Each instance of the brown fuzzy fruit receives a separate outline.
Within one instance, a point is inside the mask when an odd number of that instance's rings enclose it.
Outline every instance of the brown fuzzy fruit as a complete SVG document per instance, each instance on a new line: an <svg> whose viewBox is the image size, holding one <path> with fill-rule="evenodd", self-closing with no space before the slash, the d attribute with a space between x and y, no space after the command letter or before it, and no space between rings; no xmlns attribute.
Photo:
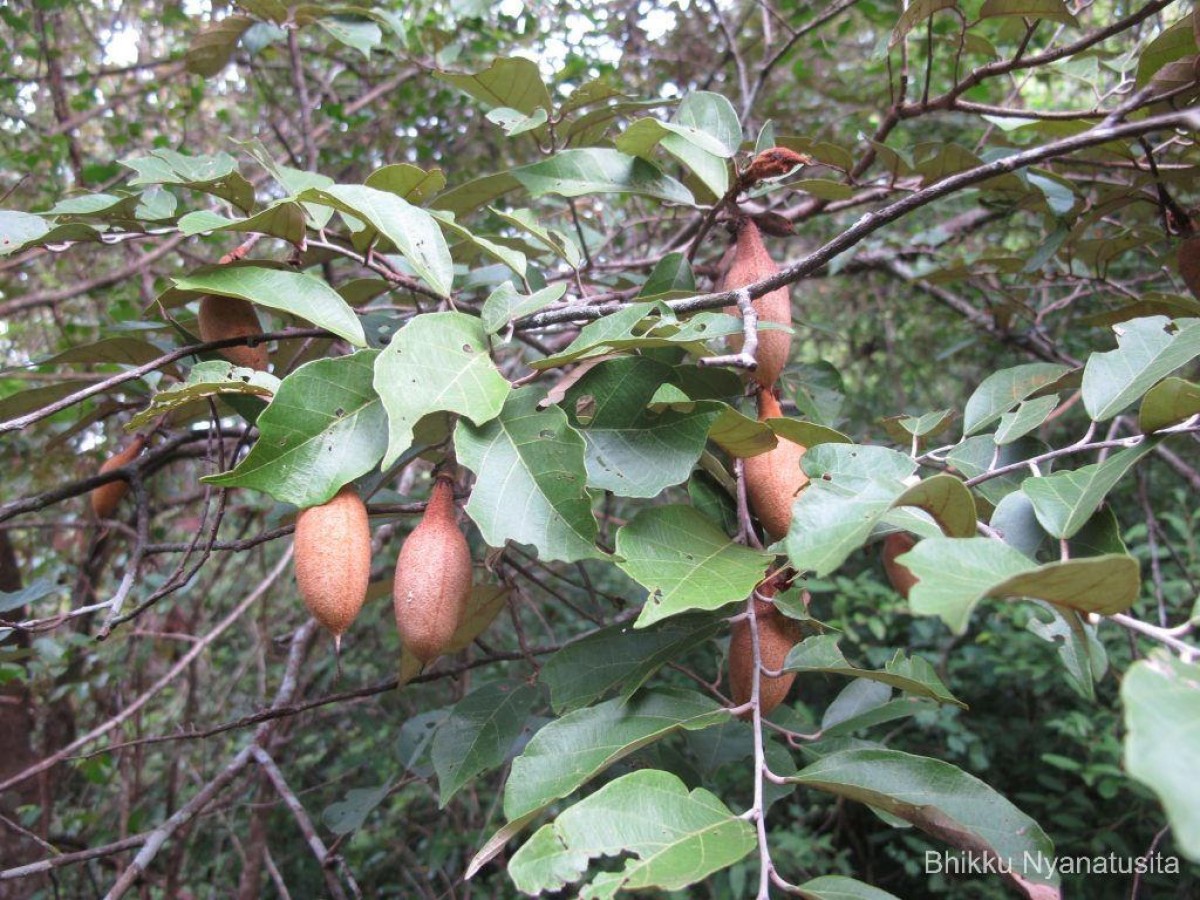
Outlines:
<svg viewBox="0 0 1200 900"><path fill-rule="evenodd" d="M207 295L200 300L198 323L202 341L208 342L264 334L251 302L237 298ZM253 346L235 346L223 348L216 351L235 365L265 372L268 364L268 349L264 343Z"/></svg>
<svg viewBox="0 0 1200 900"><path fill-rule="evenodd" d="M1200 299L1200 236L1193 236L1185 238L1178 246L1177 251L1178 265L1181 277L1194 296Z"/></svg>
<svg viewBox="0 0 1200 900"><path fill-rule="evenodd" d="M296 578L301 595L310 614L340 642L340 638L357 616L365 599L370 578L371 536L366 507L354 486L346 485L327 503L302 510L296 520L294 539L294 561Z"/></svg>
<svg viewBox="0 0 1200 900"><path fill-rule="evenodd" d="M757 598L753 599L759 636L760 658L764 667L770 670L780 670L790 651L802 638L803 634L798 623L779 612L774 604ZM736 705L746 704L752 697L754 660L749 618L738 621L732 628L729 653L729 681L732 698ZM761 713L765 716L774 710L785 698L795 679L795 672L772 677L764 674L760 680L759 695ZM768 584L763 584L758 591L761 596L774 597L775 589ZM742 713L742 718L749 718L751 713ZM808 604L807 592L803 599Z"/></svg>
<svg viewBox="0 0 1200 900"><path fill-rule="evenodd" d="M776 274L779 270L763 244L759 228L752 219L743 219L738 226L738 234L731 263L718 286L718 290L735 290ZM790 353L792 337L790 331L764 330L760 328L758 349L756 357L758 365L753 377L763 386L772 386L787 363ZM777 289L752 301L760 321L790 326L792 321L789 291L786 287ZM743 342L741 335L730 338L730 343L735 352L740 352ZM740 309L735 305L724 308L726 313L741 317Z"/></svg>
<svg viewBox="0 0 1200 900"><path fill-rule="evenodd" d="M127 481L121 479L108 482L92 490L90 496L91 506L96 519L110 519L130 487ZM134 461L141 454L146 442L145 438L138 434L126 448L114 454L101 465L98 471L102 474L125 466Z"/></svg>
<svg viewBox="0 0 1200 900"><path fill-rule="evenodd" d="M895 532L884 538L882 549L882 560L886 574L894 590L907 600L911 589L919 580L908 568L896 562L896 558L912 549L916 544L916 539L910 534L903 532Z"/></svg>
<svg viewBox="0 0 1200 900"><path fill-rule="evenodd" d="M760 180L782 176L801 165L812 164L812 158L783 147L775 147L763 151L756 156L746 170L741 179L744 185L751 185Z"/></svg>
<svg viewBox="0 0 1200 900"><path fill-rule="evenodd" d="M436 481L424 515L402 546L396 568L393 596L397 627L405 647L424 664L436 659L450 643L463 618L472 589L472 566L469 546L456 520L452 482L441 477Z"/></svg>
<svg viewBox="0 0 1200 900"><path fill-rule="evenodd" d="M808 483L808 478L799 465L807 448L779 436L776 447L769 452L745 459L743 463L748 505L773 540L780 540L787 534L792 518L792 505L799 493ZM778 402L769 390L763 389L758 396L759 421L782 417L782 412Z"/></svg>

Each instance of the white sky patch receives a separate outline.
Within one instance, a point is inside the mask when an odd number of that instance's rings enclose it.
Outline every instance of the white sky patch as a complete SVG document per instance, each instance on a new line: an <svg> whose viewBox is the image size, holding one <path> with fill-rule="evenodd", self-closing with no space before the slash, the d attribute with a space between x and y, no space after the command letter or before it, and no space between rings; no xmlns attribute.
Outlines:
<svg viewBox="0 0 1200 900"><path fill-rule="evenodd" d="M139 55L139 33L127 27L121 26L116 29L104 34L104 62L109 65L118 66L129 66L137 62Z"/></svg>
<svg viewBox="0 0 1200 900"><path fill-rule="evenodd" d="M503 0L497 7L500 14L512 18L516 18L524 12L525 6L524 0Z"/></svg>
<svg viewBox="0 0 1200 900"><path fill-rule="evenodd" d="M649 41L658 41L677 26L677 15L673 10L653 8L639 22L639 27L647 34Z"/></svg>

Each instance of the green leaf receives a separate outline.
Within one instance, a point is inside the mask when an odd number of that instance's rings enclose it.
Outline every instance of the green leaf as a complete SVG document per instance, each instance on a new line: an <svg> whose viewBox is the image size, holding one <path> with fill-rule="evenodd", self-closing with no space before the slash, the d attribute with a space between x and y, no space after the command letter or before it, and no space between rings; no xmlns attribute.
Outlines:
<svg viewBox="0 0 1200 900"><path fill-rule="evenodd" d="M913 506L923 509L931 515L948 537L972 537L977 531L976 510L973 496L960 479L947 473L939 473L923 480L906 490L895 502L894 506Z"/></svg>
<svg viewBox="0 0 1200 900"><path fill-rule="evenodd" d="M539 392L534 386L510 392L497 418L476 426L460 419L454 436L459 460L476 474L477 481L466 508L490 546L502 547L507 539L536 546L541 558L569 561L600 556L595 544L597 529L586 487L583 438L568 425L565 414L556 406L538 411Z"/></svg>
<svg viewBox="0 0 1200 900"><path fill-rule="evenodd" d="M432 760L439 781L439 807L444 808L449 800L467 783L480 774L500 766L507 757L514 743L519 737L538 697L538 690L528 685L491 682L475 690L457 703L436 732L431 749Z"/></svg>
<svg viewBox="0 0 1200 900"><path fill-rule="evenodd" d="M867 670L856 667L847 661L838 646L839 636L830 634L812 636L793 647L782 667L783 671L812 672L824 672L879 682L919 696L932 698L941 703L950 703L966 708L966 704L954 697L946 688L932 667L924 658L916 656L907 657L899 650L883 670Z"/></svg>
<svg viewBox="0 0 1200 900"><path fill-rule="evenodd" d="M129 180L128 186L147 184L174 184L218 196L228 200L247 213L254 207L254 187L238 172L236 162L232 156L223 152L212 155L188 156L166 149L159 149L146 156L122 159L120 163L136 172L135 177Z"/></svg>
<svg viewBox="0 0 1200 900"><path fill-rule="evenodd" d="M1032 896L1040 886L1058 886L1058 877L1051 864L1054 858L1053 844L1037 823L982 781L946 762L887 749L852 749L825 755L788 780L866 804L900 818L955 847L975 852L996 854L1012 874L1007 876Z"/></svg>
<svg viewBox="0 0 1200 900"><path fill-rule="evenodd" d="M657 263L638 294L639 298L657 297L675 292L685 292L690 293L696 291L696 281L691 265L684 254L676 252L667 254Z"/></svg>
<svg viewBox="0 0 1200 900"><path fill-rule="evenodd" d="M42 238L50 231L51 225L42 216L21 211L3 210L0 214L0 256L7 256Z"/></svg>
<svg viewBox="0 0 1200 900"><path fill-rule="evenodd" d="M1156 383L1200 354L1200 319L1175 320L1173 331L1168 330L1172 323L1165 316L1152 316L1127 322L1113 328L1117 333L1118 350L1092 354L1087 361L1083 375L1082 398L1089 415L1096 421L1104 421L1114 416L1143 395Z"/></svg>
<svg viewBox="0 0 1200 900"><path fill-rule="evenodd" d="M1136 446L1131 447L1111 456L1101 463L1091 464L1076 470L1056 472L1046 476L1027 478L1022 485L1022 491L1032 502L1039 522L1053 537L1069 539L1088 521L1110 491L1140 459L1153 449L1156 441L1148 439Z"/></svg>
<svg viewBox="0 0 1200 900"><path fill-rule="evenodd" d="M322 813L322 821L333 833L340 836L350 834L358 830L365 822L370 813L386 799L391 790L392 784L386 784L373 788L358 788L349 790L343 800L330 804Z"/></svg>
<svg viewBox="0 0 1200 900"><path fill-rule="evenodd" d="M695 692L671 688L644 693L630 700L614 699L595 706L577 710L547 724L534 735L520 756L513 761L504 796L504 814L512 822L572 793L620 759L676 731L702 729L729 719L729 713L715 701Z"/></svg>
<svg viewBox="0 0 1200 900"><path fill-rule="evenodd" d="M418 205L442 191L447 183L442 169L436 167L426 171L415 165L404 163L383 166L369 174L364 182L365 186L397 195L410 204Z"/></svg>
<svg viewBox="0 0 1200 900"><path fill-rule="evenodd" d="M1036 456L1048 449L1045 444L1030 438L1025 438L1003 445L997 445L991 435L976 435L963 441L947 455L946 461L966 479L972 479L984 474ZM1025 479L1032 477L1028 467L1022 467L1000 476L989 478L972 488L990 503L997 504L1014 491L1018 490Z"/></svg>
<svg viewBox="0 0 1200 900"><path fill-rule="evenodd" d="M629 497L655 497L668 487L687 480L706 443L710 428L721 413L722 405L712 402L691 402L661 409L647 409L657 389L672 376L672 367L646 357L626 357L606 361L592 369L567 391L564 406L572 425L584 436L589 486Z"/></svg>
<svg viewBox="0 0 1200 900"><path fill-rule="evenodd" d="M440 194L431 203L432 207L461 215L492 202L505 194L520 188L521 184L512 173L506 171L476 178Z"/></svg>
<svg viewBox="0 0 1200 900"><path fill-rule="evenodd" d="M306 233L306 220L303 206L293 201L280 201L247 218L230 219L207 210L194 211L180 218L178 224L181 233L186 235L224 231L247 233L258 233L278 237L298 246L304 240Z"/></svg>
<svg viewBox="0 0 1200 900"><path fill-rule="evenodd" d="M1031 559L1035 559L1039 550L1047 536L1037 519L1032 502L1024 493L1018 491L1009 494L1001 500L994 510L989 526L997 532L1004 542L1019 550Z"/></svg>
<svg viewBox="0 0 1200 900"><path fill-rule="evenodd" d="M979 14L980 19L1002 16L1018 16L1033 19L1043 19L1059 22L1063 24L1078 27L1079 23L1075 16L1070 12L1063 0L985 0Z"/></svg>
<svg viewBox="0 0 1200 900"><path fill-rule="evenodd" d="M619 689L622 700L630 697L663 665L682 658L689 649L712 638L723 630L724 622L709 616L694 615L673 618L646 629L631 629L626 625L614 625L567 645L548 659L541 670L540 679L549 686L554 710L560 714L586 706Z"/></svg>
<svg viewBox="0 0 1200 900"><path fill-rule="evenodd" d="M324 280L305 273L250 266L217 266L174 279L175 286L181 290L235 297L266 307L290 313L332 333L359 347L366 346L364 331L352 308Z"/></svg>
<svg viewBox="0 0 1200 900"><path fill-rule="evenodd" d="M719 415L712 423L709 433L711 440L727 453L738 458L747 458L765 453L775 448L778 443L772 428L754 418L748 417L732 407L724 406Z"/></svg>
<svg viewBox="0 0 1200 900"><path fill-rule="evenodd" d="M1137 599L1140 589L1140 567L1136 559L1128 555L1108 554L1048 563L1031 572L1017 574L992 587L988 593L995 598L1019 599L1026 597L1042 600L1080 611L1111 615L1127 610Z"/></svg>
<svg viewBox="0 0 1200 900"><path fill-rule="evenodd" d="M912 29L940 10L957 8L957 0L913 0L904 10L892 31L888 46L889 50L899 44Z"/></svg>
<svg viewBox="0 0 1200 900"><path fill-rule="evenodd" d="M916 615L937 615L956 633L965 633L971 612L977 603L988 595L993 585L1002 583L1012 576L1036 569L1036 564L1019 551L999 541L981 538L935 538L921 541L910 551L898 557L897 561L911 570L919 580L910 592L909 603Z"/></svg>
<svg viewBox="0 0 1200 900"><path fill-rule="evenodd" d="M389 192L362 185L335 184L322 188L311 188L298 195L301 200L328 205L368 223L392 243L421 279L442 296L450 294L453 275L453 264L447 244L436 219L428 212Z"/></svg>
<svg viewBox="0 0 1200 900"><path fill-rule="evenodd" d="M993 438L997 445L1007 444L1024 436L1042 425L1057 406L1059 398L1055 394L1025 400L1014 411L1001 414L998 426Z"/></svg>
<svg viewBox="0 0 1200 900"><path fill-rule="evenodd" d="M360 52L369 60L371 50L379 46L382 40L382 31L376 23L371 21L357 20L344 17L318 17L316 23L340 43Z"/></svg>
<svg viewBox="0 0 1200 900"><path fill-rule="evenodd" d="M564 150L547 160L515 169L510 172L534 198L553 193L566 197L610 193L627 193L655 198L670 203L692 206L694 202L691 192L678 181L664 174L645 160L608 149L591 148Z"/></svg>
<svg viewBox="0 0 1200 900"><path fill-rule="evenodd" d="M527 115L539 108L550 110L553 106L549 93L541 78L537 63L524 57L496 58L487 70L471 74L460 74L445 72L435 72L435 77L456 87L490 107L509 107Z"/></svg>
<svg viewBox="0 0 1200 900"><path fill-rule="evenodd" d="M412 445L414 427L422 417L433 412L448 411L465 416L479 426L498 416L510 391L510 384L498 371L490 357L487 337L479 319L458 312L423 313L410 320L379 355L376 365L375 387L387 412L387 449L383 463L386 469Z"/></svg>
<svg viewBox="0 0 1200 900"><path fill-rule="evenodd" d="M822 444L833 443L849 444L853 442L850 437L832 428L812 422L788 417L768 418L765 423L776 435L810 449L814 448Z"/></svg>
<svg viewBox="0 0 1200 900"><path fill-rule="evenodd" d="M798 896L806 900L898 900L892 894L849 877L838 875L826 875L809 880L798 886Z"/></svg>
<svg viewBox="0 0 1200 900"><path fill-rule="evenodd" d="M1143 400L1139 415L1139 428L1145 434L1180 423L1195 415L1200 414L1200 385L1180 378L1171 377L1163 380L1148 391Z"/></svg>
<svg viewBox="0 0 1200 900"><path fill-rule="evenodd" d="M1038 602L1037 606L1051 615L1051 621L1045 622L1035 616L1031 617L1026 626L1029 631L1043 640L1056 645L1058 656L1063 665L1069 684L1081 697L1090 702L1095 702L1095 685L1104 675L1107 668L1107 656L1103 645L1096 636L1096 627L1086 621L1083 616L1074 610L1057 608L1051 604Z"/></svg>
<svg viewBox="0 0 1200 900"><path fill-rule="evenodd" d="M48 596L59 593L61 587L46 579L38 579L24 588L13 591L0 591L0 613L6 613L38 601Z"/></svg>
<svg viewBox="0 0 1200 900"><path fill-rule="evenodd" d="M485 114L485 118L501 127L507 137L513 137L542 127L548 120L548 112L543 108L539 108L530 114L525 114L517 110L507 107L497 107L490 110Z"/></svg>
<svg viewBox="0 0 1200 900"><path fill-rule="evenodd" d="M244 32L254 24L254 19L244 16L231 15L211 24L194 37L185 55L185 66L188 72L206 77L215 76L228 64L236 47Z"/></svg>
<svg viewBox="0 0 1200 900"><path fill-rule="evenodd" d="M504 282L491 293L486 300L481 311L481 318L486 329L490 333L498 332L510 323L524 316L532 314L557 301L565 294L567 287L565 282L554 284L528 295L519 293L511 282Z"/></svg>
<svg viewBox="0 0 1200 900"><path fill-rule="evenodd" d="M491 212L503 221L530 236L539 244L545 247L557 256L563 259L573 268L577 268L583 260L578 248L572 240L560 231L542 226L536 219L531 211L524 209L507 211L491 208Z"/></svg>
<svg viewBox="0 0 1200 900"><path fill-rule="evenodd" d="M384 410L371 384L378 351L364 350L349 356L316 360L299 367L282 381L273 400L258 418L259 438L247 456L230 472L201 479L223 487L248 487L268 493L277 500L305 508L325 503L343 486L376 466L385 449Z"/></svg>
<svg viewBox="0 0 1200 900"><path fill-rule="evenodd" d="M1082 611L1109 614L1128 608L1136 598L1140 586L1137 560L1117 554L1073 559L1039 566L1018 550L1002 542L987 538L936 538L923 540L897 560L919 578L908 597L914 614L940 616L955 633L964 633L974 606L986 596L1001 599L1035 598Z"/></svg>
<svg viewBox="0 0 1200 900"><path fill-rule="evenodd" d="M1125 712L1126 735L1124 749L1125 765L1130 775L1150 787L1158 796L1166 811L1176 846L1191 861L1200 863L1200 783L1195 776L1200 767L1200 743L1196 739L1196 723L1200 721L1200 665L1184 662L1160 650L1148 659L1135 662L1122 678L1121 697Z"/></svg>
<svg viewBox="0 0 1200 900"><path fill-rule="evenodd" d="M762 578L770 559L767 554L746 547L730 539L709 520L691 507L675 505L645 508L617 531L616 544L619 568L651 592L634 627L644 628L662 619L693 609L712 610L747 597Z"/></svg>
<svg viewBox="0 0 1200 900"><path fill-rule="evenodd" d="M132 417L126 426L126 430L133 430L152 423L158 417L201 399L229 394L245 395L269 398L273 396L281 383L277 377L268 373L234 366L229 361L215 361L200 362L191 368L184 383L172 385L154 395L148 407Z"/></svg>
<svg viewBox="0 0 1200 900"><path fill-rule="evenodd" d="M583 327L574 341L558 354L528 363L535 369L556 367L588 355L602 355L619 349L646 348L692 344L699 346L704 342L742 333L741 321L736 317L720 313L698 313L683 321L677 320L667 307L661 304L638 303L609 314Z"/></svg>
<svg viewBox="0 0 1200 900"><path fill-rule="evenodd" d="M1071 370L1068 366L1046 363L1031 363L995 372L984 379L969 399L964 410L964 436L972 436L999 419L1006 412L1047 384L1052 383Z"/></svg>
<svg viewBox="0 0 1200 900"><path fill-rule="evenodd" d="M907 490L903 480L915 470L916 465L908 456L880 447L828 443L813 448L804 455L801 465L812 480L793 505L793 518L786 540L787 554L800 572L811 571L819 578L837 569L851 554L865 543L875 526ZM932 495L921 500L933 503Z"/></svg>
<svg viewBox="0 0 1200 900"><path fill-rule="evenodd" d="M523 252L507 247L476 234L456 222L453 213L441 210L434 210L430 214L445 229L463 238L468 244L497 259L509 268L520 278L527 278L527 258ZM561 287L560 295L566 291L566 282L551 287Z"/></svg>
<svg viewBox="0 0 1200 900"><path fill-rule="evenodd" d="M109 363L123 365L141 366L162 356L164 352L162 348L146 340L132 337L113 337L71 347L48 358L37 360L36 365L61 365L71 363Z"/></svg>
<svg viewBox="0 0 1200 900"><path fill-rule="evenodd" d="M731 813L717 797L700 787L690 791L676 775L656 770L643 770L620 777L558 816L554 823L543 827L512 856L508 870L517 888L528 894L558 890L582 878L592 858L630 853L634 856L620 871L600 873L578 896L609 899L620 891L635 891L650 888L677 891L701 881L746 856L756 845L753 825Z"/></svg>

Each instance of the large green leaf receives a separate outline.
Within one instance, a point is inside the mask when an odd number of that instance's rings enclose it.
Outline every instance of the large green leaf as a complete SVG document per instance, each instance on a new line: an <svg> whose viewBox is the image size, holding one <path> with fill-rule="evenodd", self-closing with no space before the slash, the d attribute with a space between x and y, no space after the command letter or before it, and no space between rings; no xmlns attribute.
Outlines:
<svg viewBox="0 0 1200 900"><path fill-rule="evenodd" d="M1068 366L1046 363L1032 363L998 371L985 378L969 399L965 407L963 424L964 436L973 435L1000 419L1002 415L1046 385L1052 383L1070 371Z"/></svg>
<svg viewBox="0 0 1200 900"><path fill-rule="evenodd" d="M1200 781L1196 776L1200 768L1200 742L1197 738L1197 725L1200 721L1200 664L1182 662L1161 649L1148 659L1134 663L1125 674L1121 687L1127 733L1124 747L1126 768L1133 777L1147 785L1158 795L1167 813L1176 845L1192 862L1200 862Z"/></svg>
<svg viewBox="0 0 1200 900"><path fill-rule="evenodd" d="M236 162L229 154L222 152L212 155L188 156L162 147L145 156L127 158L120 161L122 165L134 170L136 174L127 185L160 184L177 185L211 194L230 201L241 210L248 212L254 207L254 187L238 170Z"/></svg>
<svg viewBox="0 0 1200 900"><path fill-rule="evenodd" d="M1053 844L1038 824L1000 794L975 777L946 762L888 749L851 749L823 756L788 780L867 804L900 818L955 847L977 853L995 854L1012 873L1007 876L1031 897L1051 897L1058 884Z"/></svg>
<svg viewBox="0 0 1200 900"><path fill-rule="evenodd" d="M475 690L457 703L437 730L431 748L431 757L439 781L439 804L444 808L449 799L471 779L502 764L520 735L538 697L538 689L522 683L491 682Z"/></svg>
<svg viewBox="0 0 1200 900"><path fill-rule="evenodd" d="M172 385L154 395L149 405L132 417L125 427L129 430L145 427L159 417L201 399L231 394L270 398L279 388L280 380L269 373L234 366L226 360L200 362L190 369L185 382Z"/></svg>
<svg viewBox="0 0 1200 900"><path fill-rule="evenodd" d="M457 312L419 314L403 327L377 358L374 384L388 415L388 444L383 466L389 466L411 446L414 427L423 416L437 411L448 411L463 415L479 426L497 416L510 392L510 384L498 371L490 357L487 337L479 319Z"/></svg>
<svg viewBox="0 0 1200 900"><path fill-rule="evenodd" d="M435 72L436 77L457 87L489 107L508 107L529 115L539 108L550 111L553 107L549 93L541 78L537 63L524 57L496 58L487 69L473 74L461 74L445 72Z"/></svg>
<svg viewBox="0 0 1200 900"><path fill-rule="evenodd" d="M1109 352L1092 354L1085 365L1082 388L1082 399L1089 414L1095 421L1105 421L1138 399L1159 381L1200 354L1200 319L1184 319L1172 321L1164 316L1152 316L1116 325L1118 348Z"/></svg>
<svg viewBox="0 0 1200 900"><path fill-rule="evenodd" d="M712 610L748 596L763 575L770 560L767 554L749 548L727 537L713 522L691 507L674 505L645 508L617 532L616 545L619 567L650 592L635 627L646 627L662 619L693 609Z"/></svg>
<svg viewBox="0 0 1200 900"><path fill-rule="evenodd" d="M626 700L618 698L590 707L577 710L547 724L533 736L524 750L513 762L504 797L504 814L511 822L570 794L621 758L676 731L702 729L727 720L730 714L715 701L697 693L679 689L661 689Z"/></svg>
<svg viewBox="0 0 1200 900"><path fill-rule="evenodd" d="M306 234L306 221L304 207L297 202L285 200L276 203L246 218L230 219L207 210L197 210L181 217L177 223L181 233L189 235L222 231L245 233L258 233L278 237L296 245L301 244Z"/></svg>
<svg viewBox="0 0 1200 900"><path fill-rule="evenodd" d="M895 502L895 506L913 506L924 510L929 513L949 537L969 537L974 535L977 529L976 510L973 496L960 479L946 473L941 473L932 476L907 489Z"/></svg>
<svg viewBox="0 0 1200 900"><path fill-rule="evenodd" d="M178 289L240 298L262 306L291 313L359 347L366 346L365 332L353 310L338 293L323 280L308 274L254 266L218 266L173 279Z"/></svg>
<svg viewBox="0 0 1200 900"><path fill-rule="evenodd" d="M880 682L919 696L930 697L941 702L967 707L948 691L930 664L920 656L907 657L899 649L883 670L870 670L858 668L847 661L838 646L839 636L828 634L809 637L792 648L782 668L786 671L809 672L824 672Z"/></svg>
<svg viewBox="0 0 1200 900"><path fill-rule="evenodd" d="M371 382L378 351L364 350L349 356L316 360L302 366L282 380L274 398L257 420L261 435L250 452L232 472L206 477L202 480L224 487L248 487L268 493L277 500L304 508L325 503L343 486L376 466L385 449L384 410Z"/></svg>
<svg viewBox="0 0 1200 900"><path fill-rule="evenodd" d="M813 448L804 455L802 466L812 481L793 505L793 518L786 541L787 552L793 564L801 571L810 571L821 577L837 569L849 555L864 544L878 521L895 505L907 489L903 480L911 475L917 465L909 457L886 448L835 443L828 443ZM929 503L936 506L932 492L927 496L917 496L915 505Z"/></svg>
<svg viewBox="0 0 1200 900"><path fill-rule="evenodd" d="M1030 499L1039 522L1054 537L1069 539L1085 525L1110 491L1142 457L1153 448L1154 440L1147 440L1137 446L1126 449L1107 458L1104 462L1088 465L1076 470L1056 472L1048 476L1027 478L1022 485L1022 492Z"/></svg>
<svg viewBox="0 0 1200 900"><path fill-rule="evenodd" d="M701 348L704 342L743 333L740 319L721 313L698 313L685 320L677 320L669 308L662 304L639 303L614 312L585 326L573 342L556 355L529 363L534 368L551 368L590 355L599 355L620 349L660 347L691 344Z"/></svg>
<svg viewBox="0 0 1200 900"><path fill-rule="evenodd" d="M1180 378L1171 377L1164 380L1150 389L1145 396L1139 412L1139 426L1143 433L1149 433L1181 422L1200 413L1200 385Z"/></svg>
<svg viewBox="0 0 1200 900"><path fill-rule="evenodd" d="M919 579L908 597L915 614L940 616L954 632L964 633L974 606L985 597L1004 599L1034 598L1085 612L1097 612L1109 615L1127 608L1136 600L1140 585L1139 564L1130 556L1114 554L1067 560L1039 566L1019 550L1003 542L988 538L934 538L924 540L896 559Z"/></svg>
<svg viewBox="0 0 1200 900"><path fill-rule="evenodd" d="M565 150L546 160L512 170L512 174L534 198L553 193L566 197L611 193L626 193L646 196L673 203L691 206L694 202L691 192L680 182L664 174L645 160L608 149L590 148Z"/></svg>
<svg viewBox="0 0 1200 900"><path fill-rule="evenodd" d="M247 16L230 15L210 25L194 37L185 55L185 64L188 71L205 77L215 76L228 64L236 47L244 32L254 24L254 19Z"/></svg>
<svg viewBox="0 0 1200 900"><path fill-rule="evenodd" d="M431 214L390 192L362 185L335 184L322 188L313 188L303 191L298 197L303 201L326 204L366 222L392 243L421 279L441 295L449 295L453 276L453 264L449 250L439 224Z"/></svg>
<svg viewBox="0 0 1200 900"><path fill-rule="evenodd" d="M597 528L586 487L583 439L568 425L565 414L556 405L539 411L540 392L534 386L511 392L496 418L478 425L460 419L454 437L459 460L476 474L477 480L466 509L491 547L502 547L508 539L535 546L541 558L569 561L599 556L595 543Z"/></svg>
<svg viewBox="0 0 1200 900"><path fill-rule="evenodd" d="M827 875L811 879L797 886L797 895L805 900L897 900L895 896L883 890L849 877L838 875Z"/></svg>
<svg viewBox="0 0 1200 900"><path fill-rule="evenodd" d="M584 876L591 858L632 854L621 871L600 873L578 896L596 899L614 897L620 892L658 888L675 892L698 882L740 860L756 846L754 827L746 820L733 814L717 797L700 787L690 791L675 774L647 769L620 777L558 816L553 824L543 826L510 860L508 871L518 889L531 894L558 890Z"/></svg>
<svg viewBox="0 0 1200 900"><path fill-rule="evenodd" d="M567 393L563 405L572 424L582 433L587 446L588 486L628 497L653 497L688 478L707 441L709 431L725 407L712 401L691 402L661 409L647 408L659 387L672 377L672 367L646 357L626 357L606 361L587 372Z"/></svg>
<svg viewBox="0 0 1200 900"><path fill-rule="evenodd" d="M614 625L567 645L548 659L541 669L540 680L549 686L554 710L561 714L596 702L611 692L619 690L622 700L632 696L654 672L670 661L677 660L690 648L715 636L725 627L721 619L708 616L694 615L673 618L646 629L630 629L625 625Z"/></svg>

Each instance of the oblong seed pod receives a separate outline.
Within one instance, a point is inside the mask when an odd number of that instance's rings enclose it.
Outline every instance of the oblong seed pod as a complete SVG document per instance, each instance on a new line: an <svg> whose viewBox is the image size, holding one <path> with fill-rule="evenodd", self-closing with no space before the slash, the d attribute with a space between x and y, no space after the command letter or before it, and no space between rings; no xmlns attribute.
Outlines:
<svg viewBox="0 0 1200 900"><path fill-rule="evenodd" d="M462 621L472 590L472 566L469 545L456 520L452 481L438 477L421 521L403 543L397 563L393 591L394 610L398 630L405 647L424 664L431 662L445 651Z"/></svg>
<svg viewBox="0 0 1200 900"><path fill-rule="evenodd" d="M371 535L366 506L353 485L346 485L327 503L302 510L296 518L294 537L294 563L297 583L308 612L339 641L359 613L365 600L370 577Z"/></svg>
<svg viewBox="0 0 1200 900"><path fill-rule="evenodd" d="M919 580L907 567L896 562L896 558L912 549L916 544L916 539L908 532L896 532L885 536L881 553L884 569L894 590L907 600L911 589Z"/></svg>
<svg viewBox="0 0 1200 900"><path fill-rule="evenodd" d="M758 628L760 658L765 668L776 671L782 667L790 651L804 636L799 623L781 614L773 603L754 597L755 615ZM753 646L749 618L736 622L732 629L729 653L729 681L732 700L739 706L748 702L752 697L754 666ZM780 705L786 697L795 679L796 673L792 672L774 676L762 675L759 688L759 703L762 714L767 715ZM758 594L772 598L776 592L770 584L759 586ZM740 716L747 720L753 714L746 712ZM807 606L809 598L806 591L803 599Z"/></svg>
<svg viewBox="0 0 1200 900"><path fill-rule="evenodd" d="M198 320L200 335L204 342L261 335L263 331L253 305L244 299L222 296L205 295L200 301ZM265 372L268 365L268 348L264 343L251 346L235 346L223 348L216 351L235 365Z"/></svg>
<svg viewBox="0 0 1200 900"><path fill-rule="evenodd" d="M801 490L807 486L809 480L799 465L807 448L779 436L777 446L766 453L744 459L743 469L748 505L773 540L780 540L787 534L792 518L792 505ZM759 421L782 417L780 405L769 389L762 389L758 396Z"/></svg>
<svg viewBox="0 0 1200 900"><path fill-rule="evenodd" d="M1194 296L1200 299L1200 235L1187 237L1178 244L1177 251L1177 258L1180 276Z"/></svg>
<svg viewBox="0 0 1200 900"><path fill-rule="evenodd" d="M740 220L732 260L719 285L719 290L736 290L775 274L780 270L764 246L759 228L751 218ZM789 331L760 329L758 335L757 368L753 374L754 379L764 386L772 386L786 365L790 355L792 336ZM785 287L774 290L752 302L761 323L770 322L790 326L792 322L789 290ZM736 352L740 352L744 342L739 334L730 338L730 344ZM725 308L726 313L740 317L741 313L736 304Z"/></svg>
<svg viewBox="0 0 1200 900"><path fill-rule="evenodd" d="M98 519L107 519L112 517L122 499L129 490L129 483L123 479L108 482L93 489L90 493L90 502L94 516ZM128 446L108 458L99 468L98 472L102 474L126 466L138 457L144 448L146 440L142 435L136 435Z"/></svg>

